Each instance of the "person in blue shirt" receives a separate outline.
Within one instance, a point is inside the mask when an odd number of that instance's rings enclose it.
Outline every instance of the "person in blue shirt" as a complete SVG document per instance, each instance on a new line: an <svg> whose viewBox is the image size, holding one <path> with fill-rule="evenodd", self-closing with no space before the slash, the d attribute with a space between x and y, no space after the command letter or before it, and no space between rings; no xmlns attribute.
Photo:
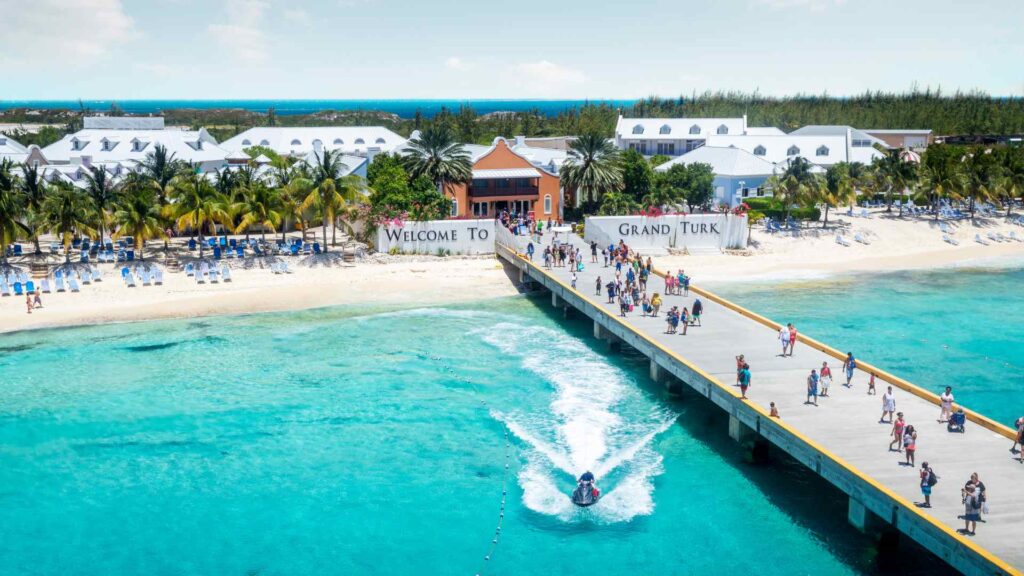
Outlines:
<svg viewBox="0 0 1024 576"><path fill-rule="evenodd" d="M529 242L527 246L527 250L526 250L528 257L531 262L534 252L534 246L532 242Z"/></svg>
<svg viewBox="0 0 1024 576"><path fill-rule="evenodd" d="M846 375L846 386L850 387L854 371L856 368L856 362L853 356L852 352L848 352L847 358L844 362L844 366Z"/></svg>
<svg viewBox="0 0 1024 576"><path fill-rule="evenodd" d="M813 368L807 379L807 399L804 404L810 404L812 403L817 406L819 376L816 370Z"/></svg>

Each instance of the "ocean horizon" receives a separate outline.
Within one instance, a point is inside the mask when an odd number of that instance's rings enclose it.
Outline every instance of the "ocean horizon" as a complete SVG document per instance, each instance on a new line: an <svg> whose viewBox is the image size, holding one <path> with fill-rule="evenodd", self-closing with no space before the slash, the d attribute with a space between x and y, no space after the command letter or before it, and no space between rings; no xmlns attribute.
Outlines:
<svg viewBox="0 0 1024 576"><path fill-rule="evenodd" d="M67 99L63 100L0 100L0 110L21 108L38 109L78 109L81 104L93 112L107 111L114 103L125 112L135 114L153 114L171 110L194 109L204 110L223 109L240 109L253 112L265 112L272 107L277 115L298 115L330 110L360 110L392 113L404 118L412 118L418 110L425 116L433 116L445 108L456 110L463 105L469 105L479 114L498 112L522 112L536 109L547 115L552 115L588 104L605 104L615 107L630 107L638 100L632 99L355 99L189 99L184 100L166 99L107 99L89 100Z"/></svg>

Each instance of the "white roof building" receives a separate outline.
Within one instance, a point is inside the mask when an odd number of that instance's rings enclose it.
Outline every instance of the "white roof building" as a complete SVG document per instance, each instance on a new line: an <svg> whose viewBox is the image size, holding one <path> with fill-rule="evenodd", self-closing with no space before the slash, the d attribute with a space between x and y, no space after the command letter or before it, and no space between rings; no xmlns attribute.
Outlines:
<svg viewBox="0 0 1024 576"><path fill-rule="evenodd" d="M28 148L14 140L0 133L0 160L10 160L16 163L23 163L27 158L29 153Z"/></svg>
<svg viewBox="0 0 1024 576"><path fill-rule="evenodd" d="M794 156L801 156L812 163L827 167L840 162L861 162L869 165L874 158L881 157L882 153L869 146L865 147L853 147L852 142L847 135L811 135L794 133L781 135L740 135L736 136L722 135L715 135L708 138L707 145L718 147L736 147L775 164L786 161Z"/></svg>
<svg viewBox="0 0 1024 576"><path fill-rule="evenodd" d="M710 165L716 175L732 177L737 176L743 177L752 176L770 176L776 172L776 165L762 157L756 156L742 149L734 147L719 147L707 145L696 149L684 155L671 160L660 165L654 169L658 172L666 172L673 166L678 164L687 165L698 163L702 163Z"/></svg>
<svg viewBox="0 0 1024 576"><path fill-rule="evenodd" d="M624 150L633 149L645 155L663 154L670 156L679 156L704 145L709 138L718 135L743 135L750 134L769 135L782 134L780 129L769 127L748 127L746 115L738 118L624 118L620 116L616 126L614 142L617 147Z"/></svg>
<svg viewBox="0 0 1024 576"><path fill-rule="evenodd" d="M173 154L175 159L199 164L202 171L214 170L224 165L229 154L205 129L194 131L151 129L86 128L65 137L41 150L47 164L91 163L96 164L115 162L138 164L159 145L167 149L168 154Z"/></svg>
<svg viewBox="0 0 1024 576"><path fill-rule="evenodd" d="M321 149L334 151L339 150L345 154L371 157L377 153L390 152L407 142L405 138L381 126L358 127L346 126L327 126L323 127L261 127L251 128L227 140L223 144L227 149L239 150L254 146L264 146L272 149L279 154L302 157Z"/></svg>

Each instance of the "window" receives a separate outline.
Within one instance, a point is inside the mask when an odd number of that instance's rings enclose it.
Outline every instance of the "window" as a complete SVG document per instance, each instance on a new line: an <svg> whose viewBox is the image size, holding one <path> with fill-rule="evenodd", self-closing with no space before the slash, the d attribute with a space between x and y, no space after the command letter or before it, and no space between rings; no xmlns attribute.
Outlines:
<svg viewBox="0 0 1024 576"><path fill-rule="evenodd" d="M632 150L637 150L637 145L635 142L631 142L629 145L629 149Z"/></svg>
<svg viewBox="0 0 1024 576"><path fill-rule="evenodd" d="M133 140L133 150L134 152L138 152L142 150L144 148L144 144L140 141L139 140L135 140L134 142Z"/></svg>
<svg viewBox="0 0 1024 576"><path fill-rule="evenodd" d="M497 180L496 181L496 187L499 188L509 188L510 186L510 182L512 182L508 179L499 179Z"/></svg>
<svg viewBox="0 0 1024 576"><path fill-rule="evenodd" d="M260 141L259 145L262 146L269 146L270 144L268 140L264 139Z"/></svg>
<svg viewBox="0 0 1024 576"><path fill-rule="evenodd" d="M450 217L458 217L458 202L457 198L452 198L451 201Z"/></svg>
<svg viewBox="0 0 1024 576"><path fill-rule="evenodd" d="M387 141L383 138L377 138L375 142L377 144L385 144L386 142Z"/></svg>
<svg viewBox="0 0 1024 576"><path fill-rule="evenodd" d="M552 210L552 198L550 194L544 195L544 201L543 206L544 214L551 214Z"/></svg>
<svg viewBox="0 0 1024 576"><path fill-rule="evenodd" d="M765 156L766 154L766 149L763 145L759 145L754 148L753 153L754 155L759 156Z"/></svg>
<svg viewBox="0 0 1024 576"><path fill-rule="evenodd" d="M723 124L717 128L717 134L721 135L728 134L729 131L727 126Z"/></svg>
<svg viewBox="0 0 1024 576"><path fill-rule="evenodd" d="M251 142L249 139L245 139L242 141L242 145L247 147L250 146L251 146Z"/></svg>
<svg viewBox="0 0 1024 576"><path fill-rule="evenodd" d="M640 153L644 155L647 155L648 151L647 142L645 141L640 143L639 148Z"/></svg>
<svg viewBox="0 0 1024 576"><path fill-rule="evenodd" d="M670 155L675 155L675 142L671 142L667 143L657 143L657 154Z"/></svg>
<svg viewBox="0 0 1024 576"><path fill-rule="evenodd" d="M82 142L76 138L72 139L72 150L73 150L77 151L82 149Z"/></svg>
<svg viewBox="0 0 1024 576"><path fill-rule="evenodd" d="M319 148L323 146L322 140L316 139L314 140L313 140L312 144L314 148Z"/></svg>
<svg viewBox="0 0 1024 576"><path fill-rule="evenodd" d="M816 149L816 156L828 156L829 154L829 148L823 145Z"/></svg>
<svg viewBox="0 0 1024 576"><path fill-rule="evenodd" d="M473 212L474 216L483 217L487 217L489 207L489 203L485 202L473 202Z"/></svg>
<svg viewBox="0 0 1024 576"><path fill-rule="evenodd" d="M669 125L665 124L660 129L658 134L665 135L671 134L671 128Z"/></svg>
<svg viewBox="0 0 1024 576"><path fill-rule="evenodd" d="M794 145L788 148L787 152L787 156L796 156L800 154L800 148Z"/></svg>
<svg viewBox="0 0 1024 576"><path fill-rule="evenodd" d="M750 196L750 189L745 187L740 189L742 198L746 198Z"/></svg>
<svg viewBox="0 0 1024 576"><path fill-rule="evenodd" d="M696 135L701 133L701 129L698 125L694 124L689 129L689 134Z"/></svg>
<svg viewBox="0 0 1024 576"><path fill-rule="evenodd" d="M344 144L343 140L339 138L335 138L333 142L334 145L339 146Z"/></svg>
<svg viewBox="0 0 1024 576"><path fill-rule="evenodd" d="M361 138L357 138L354 143L355 145L365 144L365 141Z"/></svg>
<svg viewBox="0 0 1024 576"><path fill-rule="evenodd" d="M634 126L632 130L632 134L637 135L642 135L644 132L644 128L643 126L638 124Z"/></svg>
<svg viewBox="0 0 1024 576"><path fill-rule="evenodd" d="M532 184L531 179L527 178L521 178L517 179L516 186L519 188L529 188Z"/></svg>
<svg viewBox="0 0 1024 576"><path fill-rule="evenodd" d="M472 188L475 190L485 190L487 187L487 180L483 179L472 179Z"/></svg>
<svg viewBox="0 0 1024 576"><path fill-rule="evenodd" d="M113 149L113 144L111 141L104 139L102 142L102 150L105 151L109 151Z"/></svg>
<svg viewBox="0 0 1024 576"><path fill-rule="evenodd" d="M856 139L852 141L852 147L871 147L871 141L862 139Z"/></svg>
<svg viewBox="0 0 1024 576"><path fill-rule="evenodd" d="M293 139L290 143L290 145L295 146L299 146L301 145L301 141L297 139Z"/></svg>

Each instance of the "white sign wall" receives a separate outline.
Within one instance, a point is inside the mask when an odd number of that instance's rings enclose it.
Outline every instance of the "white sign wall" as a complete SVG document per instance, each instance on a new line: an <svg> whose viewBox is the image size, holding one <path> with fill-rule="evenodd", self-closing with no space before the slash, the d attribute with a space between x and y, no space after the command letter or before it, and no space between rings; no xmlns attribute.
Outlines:
<svg viewBox="0 0 1024 576"><path fill-rule="evenodd" d="M377 251L388 252L394 249L403 254L437 254L439 250L445 250L452 254L485 254L494 253L494 232L495 222L492 218L478 220L444 220L417 222L405 222L402 227L391 224L379 227L377 238Z"/></svg>
<svg viewBox="0 0 1024 576"><path fill-rule="evenodd" d="M587 217L584 229L585 239L597 241L599 245L617 244L619 240L642 252L663 252L670 248L685 249L692 252L717 251L728 248L745 248L748 234L747 217L730 214L703 214L699 215L672 215L656 217L630 216Z"/></svg>

